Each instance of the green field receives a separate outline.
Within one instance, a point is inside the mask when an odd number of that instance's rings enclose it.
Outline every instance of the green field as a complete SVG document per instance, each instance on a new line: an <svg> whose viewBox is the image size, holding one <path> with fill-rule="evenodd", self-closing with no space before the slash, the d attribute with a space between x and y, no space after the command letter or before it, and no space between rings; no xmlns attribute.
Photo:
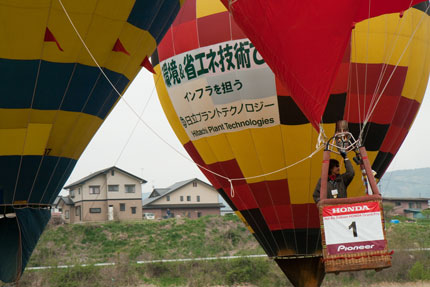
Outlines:
<svg viewBox="0 0 430 287"><path fill-rule="evenodd" d="M159 221L117 222L98 224L50 225L42 236L27 267L46 266L77 265L71 268L56 268L45 270L26 270L18 286L189 286L291 286L283 274L274 262L266 258L245 258L229 260L194 261L166 263L135 264L141 260L176 259L265 254L253 237L235 215L204 217L196 220L180 219L172 219ZM403 222L399 224L387 224L387 234L390 248L395 250L393 257L393 267L380 272L366 271L326 276L323 286L361 286L375 284L375 286L391 286L385 284L413 282L420 283L430 281L430 251L404 250L430 247L430 224L425 222L411 223ZM115 262L114 266L97 267L90 265L105 262ZM91 264L85 267L79 266L81 264Z"/></svg>

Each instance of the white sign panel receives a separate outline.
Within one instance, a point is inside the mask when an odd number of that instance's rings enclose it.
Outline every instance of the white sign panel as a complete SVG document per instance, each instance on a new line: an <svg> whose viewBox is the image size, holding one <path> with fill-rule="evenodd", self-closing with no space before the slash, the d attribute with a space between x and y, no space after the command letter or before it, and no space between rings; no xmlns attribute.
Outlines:
<svg viewBox="0 0 430 287"><path fill-rule="evenodd" d="M161 62L162 72L171 101L182 124L191 140L226 132L231 132L251 128L269 127L279 124L279 114L275 81L274 75L248 39L239 40L229 41L197 49L180 54Z"/></svg>
<svg viewBox="0 0 430 287"><path fill-rule="evenodd" d="M366 203L349 204L343 205L329 206L323 207L323 214L324 232L328 254L354 253L356 252L384 250L386 246L381 218L381 211L377 202L364 202Z"/></svg>

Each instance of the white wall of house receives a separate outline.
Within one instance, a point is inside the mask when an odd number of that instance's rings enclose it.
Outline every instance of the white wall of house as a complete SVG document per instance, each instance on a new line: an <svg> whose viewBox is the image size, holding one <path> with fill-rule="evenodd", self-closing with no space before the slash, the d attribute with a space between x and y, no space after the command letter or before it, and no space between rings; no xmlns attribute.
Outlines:
<svg viewBox="0 0 430 287"><path fill-rule="evenodd" d="M125 198L130 199L141 198L142 194L142 188L140 182L134 178L131 177L120 172L115 170L113 176L111 171L106 175L107 191L107 199L123 199ZM118 187L118 191L112 191L117 189ZM109 187L111 190L110 192ZM130 191L135 190L132 192Z"/></svg>
<svg viewBox="0 0 430 287"><path fill-rule="evenodd" d="M105 200L107 199L106 190L106 179L105 181L106 176L104 174L100 174L84 183L83 186L82 191L83 195L82 199L85 200ZM97 190L97 186L98 188L100 193L90 193L91 190Z"/></svg>
<svg viewBox="0 0 430 287"><path fill-rule="evenodd" d="M74 187L70 192L71 198L75 204L74 213L76 214L71 218L71 222L88 221L104 221L108 220L108 214L109 206L113 207L114 220L119 220L142 219L142 189L141 182L132 176L123 173L115 169L106 172L88 180L82 184ZM98 194L93 192L98 190ZM81 212L77 212L80 208Z"/></svg>
<svg viewBox="0 0 430 287"><path fill-rule="evenodd" d="M73 201L82 201L83 197L83 193L82 191L83 189L82 185L80 185L75 187L71 190L70 190L69 194L71 197Z"/></svg>
<svg viewBox="0 0 430 287"><path fill-rule="evenodd" d="M218 192L214 188L207 185L203 183L194 181L169 194L169 195L164 196L158 200L154 201L151 205L182 204L194 204L215 203L219 202Z"/></svg>
<svg viewBox="0 0 430 287"><path fill-rule="evenodd" d="M71 206L65 204L64 201L60 200L60 201L58 204L58 208L61 209L61 216L65 223L74 223L75 215L74 211L76 210Z"/></svg>

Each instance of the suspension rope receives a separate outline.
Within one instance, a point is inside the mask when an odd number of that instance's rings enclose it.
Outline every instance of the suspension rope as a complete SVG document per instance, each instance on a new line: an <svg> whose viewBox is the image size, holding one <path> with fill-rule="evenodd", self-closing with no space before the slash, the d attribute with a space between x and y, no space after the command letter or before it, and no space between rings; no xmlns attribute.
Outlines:
<svg viewBox="0 0 430 287"><path fill-rule="evenodd" d="M17 191L20 175L21 170L23 162L23 156L27 140L28 132L28 127L30 123L31 117L31 113L33 106L37 88L40 72L43 54L45 45L43 43L40 52L40 57L38 62L38 66L36 75L30 107L28 111L27 124L27 128L25 132L24 143L23 141L22 151L21 155L15 183L13 196L12 200L12 204L15 200L16 192ZM48 25L51 13L50 14L52 7L52 1L49 6L48 15L45 26L47 27Z"/></svg>
<svg viewBox="0 0 430 287"><path fill-rule="evenodd" d="M114 163L114 165L115 167L118 163L122 155L129 143L131 139L134 134L137 127L141 120L137 119L135 124L131 132L119 154L117 158ZM152 98L154 94L155 89L158 82L161 77L160 73L156 78L155 83L155 84L152 90L148 99L144 105L144 107L140 114L140 117L143 117L143 115L145 112L148 106L150 101Z"/></svg>
<svg viewBox="0 0 430 287"><path fill-rule="evenodd" d="M187 160L194 163L194 162L177 149L166 140L159 135L150 125L146 123L143 119L122 95L111 81L97 61L83 39L80 34L69 15L62 2L62 0L58 0L62 8L74 30L78 37L90 56L93 61L109 84L118 95L123 101L130 110L141 122L148 129L157 137L174 151ZM298 161L290 165L274 171L259 175L249 177L237 178L229 178L213 171L197 163L195 163L198 167L207 171L218 177L222 178L226 180L238 181L242 180L253 179L263 177L274 174L292 167L314 156L322 147L319 147L313 152L309 155Z"/></svg>
<svg viewBox="0 0 430 287"><path fill-rule="evenodd" d="M361 117L360 92L359 85L358 68L358 64L359 63L355 62L355 69L356 79L357 97L358 116L359 123L359 127L360 131L362 128L362 126L361 121L362 123ZM357 58L358 57L357 54L358 49L357 48L357 42L356 40L354 41L355 47L354 52L356 53L355 57ZM355 28L353 33L354 39L356 39L356 37Z"/></svg>
<svg viewBox="0 0 430 287"><path fill-rule="evenodd" d="M362 138L362 135L367 124L382 96L384 92L391 80L400 62L418 30L419 27L423 21L425 16L429 10L430 6L429 5L421 17L419 22L415 28L413 32L395 65L393 70L390 75L387 81L377 99L375 102L374 106L371 108L366 116L365 120L363 124L363 128L361 129L359 138Z"/></svg>
<svg viewBox="0 0 430 287"><path fill-rule="evenodd" d="M367 95L367 84L368 64L369 48L370 29L371 3L372 3L371 0L369 0L368 5L369 3L368 12L367 29L366 48L365 66L364 85L363 97L364 97L363 113L366 114L366 104L365 106Z"/></svg>
<svg viewBox="0 0 430 287"><path fill-rule="evenodd" d="M399 15L399 19L397 23L395 33L396 37L394 43L391 48L391 51L385 55L385 59L383 61L381 72L379 76L378 81L372 96L371 101L369 105L369 111L374 106L376 106L375 102L378 100L378 93L382 83L383 78L389 66L389 61L390 61L393 54L399 38L400 34L401 27L404 22L400 20L404 17ZM361 136L360 139L365 139L369 130L366 131L366 134L363 138L362 134L361 129L360 127L360 132ZM407 10L411 7L412 3L412 0L411 1L409 5Z"/></svg>
<svg viewBox="0 0 430 287"><path fill-rule="evenodd" d="M173 150L185 159L196 164L200 168L218 177L226 180L229 182L231 191L231 197L235 196L233 181L237 181L250 179L263 177L280 172L298 164L309 158L310 158L320 150L322 149L323 145L318 146L315 151L308 156L290 165L274 171L256 176L240 178L229 178L213 171L199 164L195 163L188 157L184 155L163 138L149 125L143 120L142 116L138 114L135 110L125 99L119 92L108 78L87 46L85 42L77 30L61 1L62 0L58 0L64 11L68 19L83 45L91 57L94 62L101 71L103 76L105 77L114 90L132 112L144 125L148 129L163 142ZM254 222L257 223L253 218L252 214L249 214ZM273 239L276 245L277 243L274 237ZM240 194L238 194L239 200L242 201L240 198ZM269 242L267 238L264 238L265 241ZM259 234L263 234L261 230ZM259 228L257 224L254 225ZM270 246L270 244L267 245Z"/></svg>

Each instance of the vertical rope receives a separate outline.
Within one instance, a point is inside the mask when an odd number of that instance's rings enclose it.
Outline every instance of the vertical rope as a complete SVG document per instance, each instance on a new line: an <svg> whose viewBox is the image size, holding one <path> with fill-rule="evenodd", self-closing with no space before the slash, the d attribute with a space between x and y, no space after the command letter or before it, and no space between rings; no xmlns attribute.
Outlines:
<svg viewBox="0 0 430 287"><path fill-rule="evenodd" d="M13 196L12 203L14 202L19 181L21 169L22 168L23 160L24 153L27 140L28 132L28 128L30 123L31 115L32 110L37 88L42 60L45 44L42 44L40 52L40 56L39 58L38 65L35 82L33 89L33 92L30 107L28 110L27 124L27 128L25 134L19 165L16 178ZM52 5L52 0L49 5L48 11L48 15L46 21L45 27L48 27L49 20L50 20Z"/></svg>
<svg viewBox="0 0 430 287"><path fill-rule="evenodd" d="M419 27L424 19L425 15L427 15L427 11L429 10L430 6L428 6L426 10L421 17L419 22L415 28L413 32L401 54L398 60L395 65L393 70L390 75L387 81L377 99L375 102L374 106L370 109L368 114L365 119L364 123L363 128L360 132L360 135L362 135L363 131L364 130L378 103L382 96L382 95L390 82L392 77L394 74L400 62L408 48L414 37Z"/></svg>
<svg viewBox="0 0 430 287"><path fill-rule="evenodd" d="M17 271L17 275L16 280L15 282L17 287L19 285L19 281L21 277L22 273L22 244L21 227L18 218L17 214L15 218L16 219L16 223L18 228L18 242L17 263L17 267L16 265Z"/></svg>

